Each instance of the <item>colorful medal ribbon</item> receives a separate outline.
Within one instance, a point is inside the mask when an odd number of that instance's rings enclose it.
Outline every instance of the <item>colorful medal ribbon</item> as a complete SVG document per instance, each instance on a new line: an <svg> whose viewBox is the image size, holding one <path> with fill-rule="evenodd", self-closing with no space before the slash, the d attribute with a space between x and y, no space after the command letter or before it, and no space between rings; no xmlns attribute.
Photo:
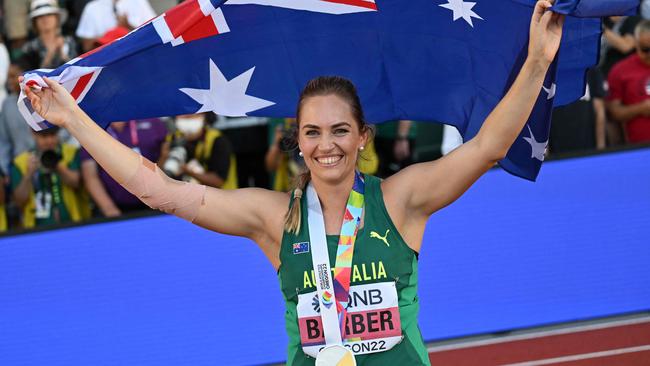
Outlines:
<svg viewBox="0 0 650 366"><path fill-rule="evenodd" d="M341 228L334 271L333 284L336 301L336 305L339 321L340 332L343 340L345 340L345 323L349 298L352 263L356 238L361 222L361 218L364 207L364 201L365 183L360 172L356 171L354 184L349 196Z"/></svg>

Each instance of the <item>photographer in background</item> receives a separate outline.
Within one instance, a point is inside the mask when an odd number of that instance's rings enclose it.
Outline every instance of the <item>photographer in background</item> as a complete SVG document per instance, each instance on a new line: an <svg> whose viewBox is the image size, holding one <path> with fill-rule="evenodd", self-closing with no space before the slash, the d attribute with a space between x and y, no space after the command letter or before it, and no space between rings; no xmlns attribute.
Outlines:
<svg viewBox="0 0 650 366"><path fill-rule="evenodd" d="M215 117L211 114L202 113L193 115L181 115L176 117L175 122L176 131L168 136L169 152L165 151L162 166L165 173L171 177L188 181L194 181L209 186L225 189L238 189L236 163L231 143L219 130L208 126L207 116Z"/></svg>
<svg viewBox="0 0 650 366"><path fill-rule="evenodd" d="M106 173L83 148L80 154L82 178L85 186L101 215L105 217L117 217L124 213L149 209L140 200L127 191ZM158 162L161 157L168 131L164 123L159 119L151 119L125 122L114 122L108 127L107 131L112 137L154 162Z"/></svg>
<svg viewBox="0 0 650 366"><path fill-rule="evenodd" d="M265 166L266 170L271 176L271 187L273 190L286 192L290 190L293 179L305 169L304 161L299 155L299 151L297 146L291 146L287 144L288 138L297 128L295 119L270 119L269 124L273 129L273 134L271 137L271 142L265 156Z"/></svg>
<svg viewBox="0 0 650 366"><path fill-rule="evenodd" d="M82 204L79 190L80 184L79 161L78 149L73 146L60 143L58 135L58 126L47 130L33 132L35 143L35 150L23 152L14 159L10 175L14 201L22 212L22 223L24 228L75 221L80 221L86 209Z"/></svg>

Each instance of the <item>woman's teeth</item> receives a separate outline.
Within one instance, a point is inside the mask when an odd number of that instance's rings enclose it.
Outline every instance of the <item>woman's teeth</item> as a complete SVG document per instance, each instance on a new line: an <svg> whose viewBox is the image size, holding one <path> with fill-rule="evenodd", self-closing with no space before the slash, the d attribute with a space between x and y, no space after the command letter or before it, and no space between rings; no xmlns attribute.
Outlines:
<svg viewBox="0 0 650 366"><path fill-rule="evenodd" d="M336 163L337 162L341 159L341 156L337 156L333 157L326 157L318 158L317 160L319 163L327 165Z"/></svg>

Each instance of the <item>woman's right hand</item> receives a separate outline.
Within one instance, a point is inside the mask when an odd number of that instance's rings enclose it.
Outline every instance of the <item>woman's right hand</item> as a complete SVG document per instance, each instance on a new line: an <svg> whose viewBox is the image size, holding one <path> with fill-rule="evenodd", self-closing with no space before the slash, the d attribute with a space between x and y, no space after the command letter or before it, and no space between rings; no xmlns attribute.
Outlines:
<svg viewBox="0 0 650 366"><path fill-rule="evenodd" d="M23 87L23 91L31 103L33 108L42 118L55 125L65 128L67 123L74 117L75 113L79 108L75 100L66 89L62 87L59 83L48 78L44 77L43 79L48 86L39 90L33 89L27 86ZM21 75L18 82L22 83L24 79Z"/></svg>

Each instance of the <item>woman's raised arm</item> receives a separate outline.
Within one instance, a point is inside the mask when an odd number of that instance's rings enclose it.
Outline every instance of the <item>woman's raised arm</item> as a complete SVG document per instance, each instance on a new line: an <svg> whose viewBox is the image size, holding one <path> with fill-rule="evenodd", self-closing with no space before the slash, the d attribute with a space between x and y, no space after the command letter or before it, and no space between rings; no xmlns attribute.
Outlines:
<svg viewBox="0 0 650 366"><path fill-rule="evenodd" d="M385 199L390 213L399 228L400 222L408 225L412 223L422 229L431 214L456 200L482 175L504 157L524 126L542 89L542 85L549 67L559 48L564 20L564 16L554 13L549 10L552 5L551 1L539 1L536 5L531 21L528 57L518 76L508 92L488 117L475 137L446 156L435 161L418 164L409 167L389 178L382 185Z"/></svg>
<svg viewBox="0 0 650 366"><path fill-rule="evenodd" d="M37 91L26 87L24 91L36 112L51 123L67 129L102 167L118 182L150 206L182 217L208 229L226 234L249 237L259 243L267 255L267 246L272 247L280 241L282 233L282 219L289 203L289 196L284 193L258 189L227 191L177 181L168 177L153 164L134 151L113 138L93 121L84 111L79 108L70 94L55 81L45 78L48 87Z"/></svg>
<svg viewBox="0 0 650 366"><path fill-rule="evenodd" d="M25 86L23 90L29 99L35 111L46 120L69 131L105 170L117 181L122 184L128 181L136 171L140 163L140 155L113 138L101 128L82 110L78 107L73 97L58 83L48 78L43 78L49 87L37 91ZM20 80L21 85L23 80L21 76Z"/></svg>

